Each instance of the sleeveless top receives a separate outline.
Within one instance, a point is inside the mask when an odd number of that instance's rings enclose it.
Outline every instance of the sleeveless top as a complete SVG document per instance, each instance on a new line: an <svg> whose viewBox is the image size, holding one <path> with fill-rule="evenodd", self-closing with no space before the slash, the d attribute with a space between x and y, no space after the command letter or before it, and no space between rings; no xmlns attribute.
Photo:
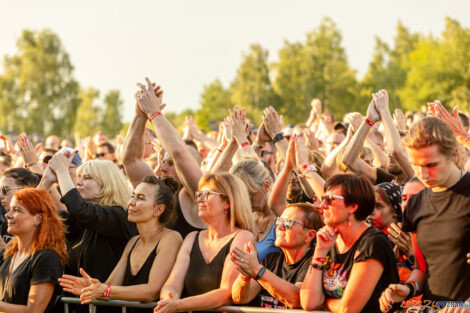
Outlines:
<svg viewBox="0 0 470 313"><path fill-rule="evenodd" d="M130 260L131 254L135 246L140 239L139 237L135 242L130 251L127 260L126 270L124 276L123 282L123 286L129 286L143 284L149 283L148 282L151 268L153 264L154 260L156 256L156 251L158 246L158 242L155 246L144 263L138 271L136 275L133 275L131 271ZM149 313L153 312L153 309L129 308L127 308L127 312L132 313ZM159 299L153 299L157 301Z"/></svg>
<svg viewBox="0 0 470 313"><path fill-rule="evenodd" d="M230 251L230 248L235 236L222 248L219 251L210 263L206 263L199 246L199 236L200 232L197 232L190 255L190 261L184 282L183 294L182 298L192 296L203 294L212 290L220 288L220 284L225 260Z"/></svg>
<svg viewBox="0 0 470 313"><path fill-rule="evenodd" d="M177 214L176 220L170 228L169 226L169 228L178 232L179 232L183 239L185 238L188 233L195 231L200 231L203 229L196 228L189 224L183 214L179 200L179 193L177 193L176 198L176 206L175 204L176 212L176 216Z"/></svg>
<svg viewBox="0 0 470 313"><path fill-rule="evenodd" d="M260 262L269 254L275 252L281 252L281 249L275 246L276 234L276 228L274 224L273 224L268 231L268 232L264 238L256 243L258 258L259 262Z"/></svg>

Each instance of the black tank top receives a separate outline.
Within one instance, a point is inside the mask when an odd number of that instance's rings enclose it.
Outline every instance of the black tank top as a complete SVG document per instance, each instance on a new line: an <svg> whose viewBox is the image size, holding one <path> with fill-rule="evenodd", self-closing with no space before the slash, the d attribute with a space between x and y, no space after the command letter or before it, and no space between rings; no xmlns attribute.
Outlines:
<svg viewBox="0 0 470 313"><path fill-rule="evenodd" d="M149 283L148 282L151 268L153 264L154 260L156 256L156 251L158 246L158 242L154 248L149 255L147 259L139 270L136 275L131 274L130 260L131 254L135 246L140 239L139 237L135 242L130 251L128 256L126 269L123 282L123 286L129 286L143 284ZM154 311L152 309L128 308L127 307L127 312L132 313L150 313ZM158 299L154 299L154 301L158 301Z"/></svg>
<svg viewBox="0 0 470 313"><path fill-rule="evenodd" d="M226 257L230 251L231 244L234 239L235 235L232 238L217 254L210 263L206 263L199 246L199 236L200 232L198 232L194 241L190 256L190 261L184 283L183 296L184 297L199 295L219 288L221 280L224 264Z"/></svg>
<svg viewBox="0 0 470 313"><path fill-rule="evenodd" d="M183 239L185 238L187 234L194 231L199 231L203 229L196 228L189 224L185 218L182 211L179 200L179 196L177 193L176 198L176 213L177 217L175 223L170 227L169 228L178 232L179 232Z"/></svg>

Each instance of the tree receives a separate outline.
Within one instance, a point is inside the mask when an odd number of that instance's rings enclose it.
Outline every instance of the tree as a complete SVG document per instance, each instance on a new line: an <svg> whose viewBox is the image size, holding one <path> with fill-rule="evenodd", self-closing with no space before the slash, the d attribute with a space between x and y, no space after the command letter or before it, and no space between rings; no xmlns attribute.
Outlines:
<svg viewBox="0 0 470 313"><path fill-rule="evenodd" d="M81 90L80 93L81 103L77 112L76 122L75 124L74 131L80 134L80 136L92 136L95 132L99 130L99 110L96 101L99 97L99 91L90 87L84 90Z"/></svg>
<svg viewBox="0 0 470 313"><path fill-rule="evenodd" d="M18 50L16 54L4 57L4 71L0 76L0 129L5 132L18 131L28 132L39 131L45 135L54 133L60 136L70 136L75 121L75 117L79 102L79 84L73 77L73 68L69 56L62 45L58 36L48 29L39 32L24 30L16 45Z"/></svg>
<svg viewBox="0 0 470 313"><path fill-rule="evenodd" d="M229 109L233 107L231 100L231 91L223 86L218 78L211 83L204 86L203 91L200 97L200 101L201 107L195 114L196 121L199 127L208 131L218 127L218 123L226 117Z"/></svg>
<svg viewBox="0 0 470 313"><path fill-rule="evenodd" d="M268 52L258 44L251 45L248 53L243 56L243 60L237 71L237 75L231 87L232 93L232 102L240 107L245 107L247 111L247 117L258 126L260 124L262 111L269 106L278 107L279 100L278 96L274 91L272 87L269 75L268 60Z"/></svg>
<svg viewBox="0 0 470 313"><path fill-rule="evenodd" d="M115 136L122 128L122 106L123 102L120 96L120 90L111 90L105 95L104 102L105 107L103 113L101 117L101 130L105 132L111 138Z"/></svg>

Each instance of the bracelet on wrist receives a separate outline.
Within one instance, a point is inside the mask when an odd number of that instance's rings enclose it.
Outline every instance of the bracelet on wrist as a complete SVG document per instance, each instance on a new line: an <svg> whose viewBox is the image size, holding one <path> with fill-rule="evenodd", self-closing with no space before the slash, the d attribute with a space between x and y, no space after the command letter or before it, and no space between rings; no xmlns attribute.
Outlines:
<svg viewBox="0 0 470 313"><path fill-rule="evenodd" d="M262 266L258 272L253 278L256 280L259 280L264 274L266 270L266 267Z"/></svg>
<svg viewBox="0 0 470 313"><path fill-rule="evenodd" d="M252 277L248 277L246 276L241 274L241 279L246 282L250 280L251 278Z"/></svg>
<svg viewBox="0 0 470 313"><path fill-rule="evenodd" d="M370 125L370 126L374 126L375 124L375 123L371 121L367 118L365 118L364 122Z"/></svg>
<svg viewBox="0 0 470 313"><path fill-rule="evenodd" d="M111 286L109 285L107 285L107 288L103 295L104 298L109 297L111 290Z"/></svg>
<svg viewBox="0 0 470 313"><path fill-rule="evenodd" d="M314 262L313 262L309 265L313 268L321 271L325 271L326 269L326 265L322 263Z"/></svg>
<svg viewBox="0 0 470 313"><path fill-rule="evenodd" d="M275 135L272 139L272 141L274 144L279 141L284 139L285 138L283 134L281 133L279 133Z"/></svg>
<svg viewBox="0 0 470 313"><path fill-rule="evenodd" d="M244 141L246 142L241 143L241 147L244 147L250 145L249 141Z"/></svg>
<svg viewBox="0 0 470 313"><path fill-rule="evenodd" d="M152 122L154 118L155 118L160 115L162 115L162 112L160 111L158 112L153 113L149 118L148 118L150 122Z"/></svg>

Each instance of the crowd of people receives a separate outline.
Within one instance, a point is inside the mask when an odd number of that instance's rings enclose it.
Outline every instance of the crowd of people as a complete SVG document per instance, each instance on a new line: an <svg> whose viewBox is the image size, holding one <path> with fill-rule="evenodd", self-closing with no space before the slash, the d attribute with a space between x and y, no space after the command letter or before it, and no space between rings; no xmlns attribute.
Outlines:
<svg viewBox="0 0 470 313"><path fill-rule="evenodd" d="M270 106L262 112L262 124L255 128L247 118L244 108L235 107L220 124L218 130L207 133L199 129L192 117L186 117L183 134L179 133L164 115L163 89L146 78L145 84L138 84L134 114L125 138L109 138L102 131L75 144L51 135L43 142L33 142L23 133L16 139L0 136L0 197L1 203L0 312L59 312L64 309L59 297L77 295L82 304L72 308L76 312L88 311L87 304L95 299L158 302L153 311L159 313L207 311L226 305L347 312L470 312L470 151L469 115L454 108L451 115L438 100L427 104L420 112L391 112L387 90L375 92L366 110L347 114L338 122L332 113L323 112L320 99L312 99L310 115L305 123L284 126L284 119ZM115 308L101 306L97 312L116 312ZM153 310L127 308L131 312L149 312Z"/></svg>

